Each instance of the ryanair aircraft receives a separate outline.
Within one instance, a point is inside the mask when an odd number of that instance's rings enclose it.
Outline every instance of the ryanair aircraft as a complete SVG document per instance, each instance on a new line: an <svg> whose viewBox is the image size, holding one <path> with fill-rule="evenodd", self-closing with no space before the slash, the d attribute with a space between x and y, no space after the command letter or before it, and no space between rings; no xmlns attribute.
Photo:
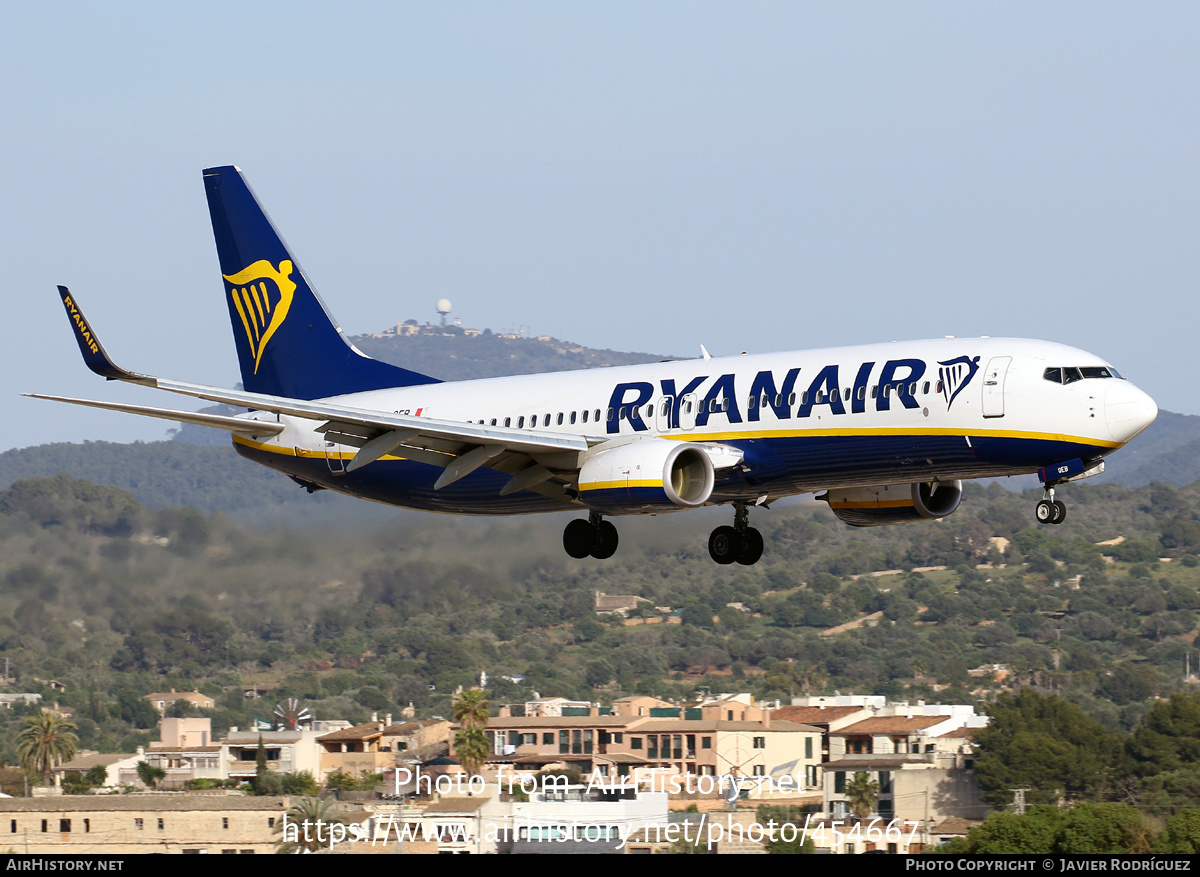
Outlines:
<svg viewBox="0 0 1200 877"><path fill-rule="evenodd" d="M1091 353L1054 343L1022 339L960 338L685 361L449 383L366 357L346 340L236 167L216 167L202 172L245 390L235 391L162 379L123 370L110 359L67 288L58 288L88 368L107 378L249 409L236 417L50 396L44 398L228 430L239 454L289 475L310 491L326 489L400 506L446 513L492 515L576 510L588 514L567 524L562 542L571 557L609 558L617 549L618 533L608 516L663 513L725 503L733 507L733 525L716 527L708 549L716 563L755 564L764 550L762 535L749 524L749 512L787 496L818 492L840 519L853 526L875 526L946 517L959 506L963 479L1037 473L1046 490L1035 512L1039 523L1061 524L1067 509L1055 496L1055 486L1102 472L1105 457L1152 424L1158 411L1152 399Z"/></svg>

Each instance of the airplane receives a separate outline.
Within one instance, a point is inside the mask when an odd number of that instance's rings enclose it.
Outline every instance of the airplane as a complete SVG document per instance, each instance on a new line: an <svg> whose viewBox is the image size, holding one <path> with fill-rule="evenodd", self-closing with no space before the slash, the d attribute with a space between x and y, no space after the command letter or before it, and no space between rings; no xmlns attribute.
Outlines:
<svg viewBox="0 0 1200 877"><path fill-rule="evenodd" d="M1055 487L1103 472L1106 457L1152 424L1159 410L1151 398L1094 354L1056 343L1026 339L958 337L757 355L696 359L579 371L449 382L369 358L348 342L236 166L205 168L203 177L244 389L232 390L169 380L124 370L109 357L69 289L58 289L87 367L104 377L249 410L235 416L36 394L40 398L227 430L239 455L285 473L310 492L325 489L394 505L443 513L501 515L578 510L587 514L565 525L563 547L574 558L614 556L619 538L611 517L681 511L711 505L733 506L733 521L710 532L709 554L718 564L755 564L764 553L763 535L749 524L749 513L790 495L815 494L847 525L865 527L944 518L958 509L963 480L1037 473L1044 489L1034 513L1039 524L1062 524L1067 507L1055 497Z"/></svg>

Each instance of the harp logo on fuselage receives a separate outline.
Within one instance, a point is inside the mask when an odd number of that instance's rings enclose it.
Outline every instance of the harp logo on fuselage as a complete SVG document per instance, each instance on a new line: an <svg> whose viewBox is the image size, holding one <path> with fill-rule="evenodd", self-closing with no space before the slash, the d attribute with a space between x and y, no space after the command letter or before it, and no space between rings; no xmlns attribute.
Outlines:
<svg viewBox="0 0 1200 877"><path fill-rule="evenodd" d="M276 269L268 260L258 260L239 272L222 276L230 284L229 295L243 326L254 363L254 371L256 374L266 345L287 317L297 285L289 278L295 268L290 260L282 260Z"/></svg>

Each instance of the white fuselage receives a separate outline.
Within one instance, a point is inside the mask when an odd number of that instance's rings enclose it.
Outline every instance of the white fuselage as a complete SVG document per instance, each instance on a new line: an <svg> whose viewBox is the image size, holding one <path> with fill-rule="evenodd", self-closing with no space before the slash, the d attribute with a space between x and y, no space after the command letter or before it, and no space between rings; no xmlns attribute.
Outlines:
<svg viewBox="0 0 1200 877"><path fill-rule="evenodd" d="M945 339L682 361L447 383L357 393L329 400L362 409L550 433L585 435L593 442L661 437L673 440L731 445L747 451L742 476L718 487L713 502L765 493L773 497L834 487L1027 473L1072 457L1092 461L1122 446L1152 422L1158 410L1151 399L1092 354L1060 344L1023 339ZM329 459L352 456L357 449L331 443L306 420L283 417L288 429L266 442L238 442L266 454ZM321 479L322 485L407 506L400 482L393 482L386 497L341 479ZM487 514L487 486L467 511ZM495 513L512 512L511 504L496 497ZM1067 378L1048 379L1046 370L1067 369Z"/></svg>

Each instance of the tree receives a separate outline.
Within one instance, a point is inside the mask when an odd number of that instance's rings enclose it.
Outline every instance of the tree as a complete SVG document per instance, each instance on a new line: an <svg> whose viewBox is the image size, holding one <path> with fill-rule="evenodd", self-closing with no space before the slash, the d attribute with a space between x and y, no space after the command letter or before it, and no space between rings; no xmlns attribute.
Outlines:
<svg viewBox="0 0 1200 877"><path fill-rule="evenodd" d="M477 689L470 689L461 692L454 700L452 707L452 716L455 722L463 729L482 729L486 727L487 721L490 716L490 701L485 690Z"/></svg>
<svg viewBox="0 0 1200 877"><path fill-rule="evenodd" d="M1200 853L1200 811L1192 809L1183 811L1171 817L1167 821L1165 829L1158 839L1155 850L1159 853L1178 853L1193 854Z"/></svg>
<svg viewBox="0 0 1200 877"><path fill-rule="evenodd" d="M471 689L462 692L455 698L452 707L452 715L459 728L454 737L454 750L461 764L471 774L477 773L492 752L484 731L490 714L490 702L486 692L480 689Z"/></svg>
<svg viewBox="0 0 1200 877"><path fill-rule="evenodd" d="M992 813L983 823L969 831L964 849L961 844L956 851L974 854L1122 854L1151 852L1149 827L1137 810L1128 805L1111 803L1096 804L1084 802L1062 809L1046 805L1033 806L1026 814Z"/></svg>
<svg viewBox="0 0 1200 877"><path fill-rule="evenodd" d="M160 767L151 765L145 761L139 761L136 766L137 773L140 780L144 785L151 789L157 789L159 782L166 777L166 771Z"/></svg>
<svg viewBox="0 0 1200 877"><path fill-rule="evenodd" d="M333 800L310 796L296 799L283 818L276 823L274 833L283 835L277 846L276 853L289 854L312 852L331 846L330 827L336 824L345 825L345 819L333 810Z"/></svg>
<svg viewBox="0 0 1200 877"><path fill-rule="evenodd" d="M24 722L27 726L16 737L18 755L24 768L42 774L44 785L51 786L51 773L54 766L70 760L78 750L78 737L72 732L78 728L74 723L48 712L42 712L37 715L25 717Z"/></svg>
<svg viewBox="0 0 1200 877"><path fill-rule="evenodd" d="M465 728L456 732L454 743L455 753L459 761L469 774L477 774L484 764L491 753L490 744L481 728Z"/></svg>
<svg viewBox="0 0 1200 877"><path fill-rule="evenodd" d="M1055 807L1040 805L1031 808L1027 813L1020 815L1013 813L991 813L982 824L971 829L966 839L967 849L955 851L978 854L1013 855L1050 853L1055 847L1063 819L1061 811Z"/></svg>
<svg viewBox="0 0 1200 877"><path fill-rule="evenodd" d="M858 818L865 818L875 809L880 791L880 784L876 781L872 780L867 772L858 772L845 784L845 792L853 814Z"/></svg>
<svg viewBox="0 0 1200 877"><path fill-rule="evenodd" d="M1115 803L1085 803L1076 804L1066 815L1058 840L1056 852L1068 854L1123 854L1152 852L1149 838L1150 830L1140 813L1130 805Z"/></svg>
<svg viewBox="0 0 1200 877"><path fill-rule="evenodd" d="M1024 786L1033 790L1026 796L1030 803L1058 803L1060 799L1075 800L1100 797L1110 788L1122 765L1121 735L1109 731L1072 703L1057 697L1040 695L1027 688L1014 695L1002 694L990 709L990 724L974 735L980 750L975 765L975 777L984 791L984 800L997 805L1011 803L1011 789Z"/></svg>
<svg viewBox="0 0 1200 877"><path fill-rule="evenodd" d="M1193 765L1200 756L1200 695L1173 694L1169 700L1155 703L1148 712L1142 724L1130 737L1126 748L1133 759L1135 772L1142 777L1177 771Z"/></svg>

